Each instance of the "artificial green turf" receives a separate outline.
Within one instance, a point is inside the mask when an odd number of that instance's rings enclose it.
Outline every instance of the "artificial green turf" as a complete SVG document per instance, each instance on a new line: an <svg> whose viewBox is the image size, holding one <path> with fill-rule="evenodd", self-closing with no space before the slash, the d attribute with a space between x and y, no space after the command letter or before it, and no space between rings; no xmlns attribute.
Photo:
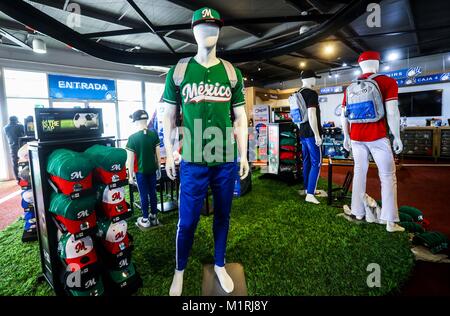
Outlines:
<svg viewBox="0 0 450 316"><path fill-rule="evenodd" d="M260 179L255 174L253 184L253 191L245 196L234 200L227 250L227 262L239 262L244 266L249 295L384 295L396 290L408 277L414 263L407 236L402 233L391 234L386 232L383 226L374 224L354 224L336 216L341 210L326 206L324 198L321 205L306 204L297 193L299 186L289 186L276 180ZM133 259L144 281L144 287L136 294L143 295L167 295L171 282L175 264L175 237L178 214L174 212L160 216L163 226L146 232L139 231L134 224L134 219L129 220L129 230L134 238L135 247ZM47 295L52 293L47 284L37 284L36 279L40 272L37 243L22 244L20 240L22 223L18 222L0 233L0 295ZM201 295L202 264L213 263L212 217L201 217L189 263L185 275L183 295ZM366 270L369 263L378 263L381 268L381 288L369 288L365 282L369 274Z"/></svg>

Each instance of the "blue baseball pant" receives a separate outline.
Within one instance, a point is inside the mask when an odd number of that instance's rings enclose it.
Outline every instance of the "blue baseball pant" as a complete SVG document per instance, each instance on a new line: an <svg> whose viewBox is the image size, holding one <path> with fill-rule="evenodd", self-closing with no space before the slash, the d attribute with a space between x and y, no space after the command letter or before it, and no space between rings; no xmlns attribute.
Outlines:
<svg viewBox="0 0 450 316"><path fill-rule="evenodd" d="M303 171L304 184L307 194L311 194L314 195L317 186L317 182L319 177L322 160L321 148L315 144L315 137L308 137L306 138L301 138L302 147Z"/></svg>
<svg viewBox="0 0 450 316"><path fill-rule="evenodd" d="M222 164L209 167L205 165L198 164L182 161L180 168L180 178L179 219L176 240L176 269L180 271L185 269L193 242L195 232L200 216L201 211L207 194L208 186L210 186L213 194L213 205L214 209L213 230L215 249L214 257L216 265L222 267L225 265L225 257L231 207L232 203L234 187L237 176L237 165L235 162Z"/></svg>
<svg viewBox="0 0 450 316"><path fill-rule="evenodd" d="M148 174L136 173L136 177L137 185L140 197L141 209L144 218L149 218L149 198L150 200L151 214L157 214L157 201L156 186L157 182L156 177L156 173Z"/></svg>

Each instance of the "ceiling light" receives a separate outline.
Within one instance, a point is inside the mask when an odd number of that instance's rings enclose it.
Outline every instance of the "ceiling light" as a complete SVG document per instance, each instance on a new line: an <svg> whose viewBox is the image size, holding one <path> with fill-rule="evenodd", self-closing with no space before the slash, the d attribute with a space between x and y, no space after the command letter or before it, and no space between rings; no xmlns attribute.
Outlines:
<svg viewBox="0 0 450 316"><path fill-rule="evenodd" d="M328 75L329 78L332 78L332 75L331 70Z"/></svg>
<svg viewBox="0 0 450 316"><path fill-rule="evenodd" d="M251 79L252 83L254 80L252 77Z"/></svg>
<svg viewBox="0 0 450 316"><path fill-rule="evenodd" d="M334 76L336 77L334 78L338 78L339 76L340 75L336 73Z"/></svg>
<svg viewBox="0 0 450 316"><path fill-rule="evenodd" d="M394 61L399 59L400 58L400 54L397 52L390 52L387 56L387 60L390 61Z"/></svg>
<svg viewBox="0 0 450 316"><path fill-rule="evenodd" d="M153 71L157 72L166 73L170 70L170 68L161 66L152 66L140 65L136 65L134 66L143 70Z"/></svg>
<svg viewBox="0 0 450 316"><path fill-rule="evenodd" d="M142 48L138 45L137 45L133 48L136 50L140 50Z"/></svg>
<svg viewBox="0 0 450 316"><path fill-rule="evenodd" d="M300 61L300 67L303 68L306 66L306 62L302 61L301 63Z"/></svg>
<svg viewBox="0 0 450 316"><path fill-rule="evenodd" d="M259 71L263 70L262 69L259 65L258 70Z"/></svg>
<svg viewBox="0 0 450 316"><path fill-rule="evenodd" d="M359 75L361 74L361 70L358 69L354 71L354 75L358 76Z"/></svg>
<svg viewBox="0 0 450 316"><path fill-rule="evenodd" d="M34 38L32 42L32 47L34 52L40 54L44 54L47 52L46 45L46 44L42 39Z"/></svg>
<svg viewBox="0 0 450 316"><path fill-rule="evenodd" d="M390 67L389 65L385 65L383 68L383 70L387 71L388 69L389 71Z"/></svg>
<svg viewBox="0 0 450 316"><path fill-rule="evenodd" d="M324 53L327 55L331 55L334 51L334 46L330 44L327 44L324 49Z"/></svg>
<svg viewBox="0 0 450 316"><path fill-rule="evenodd" d="M343 67L347 67L347 63L343 63L342 65Z"/></svg>
<svg viewBox="0 0 450 316"><path fill-rule="evenodd" d="M247 81L247 77L242 78L245 80L243 81Z"/></svg>

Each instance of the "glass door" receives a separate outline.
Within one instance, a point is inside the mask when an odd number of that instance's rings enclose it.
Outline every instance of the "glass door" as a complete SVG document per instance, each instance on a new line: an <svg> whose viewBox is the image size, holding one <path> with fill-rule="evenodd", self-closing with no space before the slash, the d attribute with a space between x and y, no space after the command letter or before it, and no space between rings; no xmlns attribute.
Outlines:
<svg viewBox="0 0 450 316"><path fill-rule="evenodd" d="M89 105L90 108L98 108L102 109L103 120L104 130L104 136L113 136L117 138L117 128L116 107L116 103L108 102L90 102Z"/></svg>

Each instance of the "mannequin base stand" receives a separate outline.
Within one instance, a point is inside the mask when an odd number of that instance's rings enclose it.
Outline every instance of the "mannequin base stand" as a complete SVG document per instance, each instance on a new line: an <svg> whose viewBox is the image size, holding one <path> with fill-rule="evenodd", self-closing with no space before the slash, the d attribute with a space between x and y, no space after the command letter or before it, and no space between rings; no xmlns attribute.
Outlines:
<svg viewBox="0 0 450 316"><path fill-rule="evenodd" d="M158 225L154 225L144 228L146 227L142 227L136 223L135 222L136 227L140 228L138 229L144 232L147 231L158 228L163 226L163 224L159 223Z"/></svg>
<svg viewBox="0 0 450 316"><path fill-rule="evenodd" d="M229 263L225 265L226 270L232 279L234 283L234 288L233 292L228 294L223 290L215 273L213 264L208 264L203 266L202 296L247 296L247 289L244 271L244 269L242 265L238 263Z"/></svg>

